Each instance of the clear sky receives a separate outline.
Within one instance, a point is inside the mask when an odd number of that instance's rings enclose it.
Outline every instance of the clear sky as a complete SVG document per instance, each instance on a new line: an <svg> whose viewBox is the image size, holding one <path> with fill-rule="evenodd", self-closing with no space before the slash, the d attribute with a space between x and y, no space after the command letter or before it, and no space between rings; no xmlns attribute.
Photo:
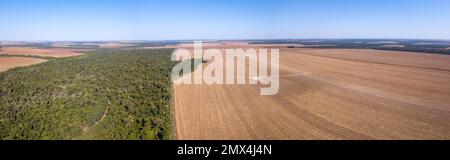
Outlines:
<svg viewBox="0 0 450 160"><path fill-rule="evenodd" d="M450 0L445 0L0 0L0 40L160 40L183 39L248 39L283 38L394 38L441 39L450 39Z"/></svg>

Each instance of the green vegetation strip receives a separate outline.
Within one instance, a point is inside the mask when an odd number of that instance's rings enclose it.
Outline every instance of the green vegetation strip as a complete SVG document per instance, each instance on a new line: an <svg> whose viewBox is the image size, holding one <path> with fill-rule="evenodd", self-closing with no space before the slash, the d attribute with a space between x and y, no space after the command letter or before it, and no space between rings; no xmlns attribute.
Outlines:
<svg viewBox="0 0 450 160"><path fill-rule="evenodd" d="M170 60L172 49L161 49L159 50L97 50L84 56L59 59L52 59L48 62L29 67L14 69L0 74L0 139L158 139L170 139L172 127L171 112L172 95L171 70L175 63Z"/></svg>

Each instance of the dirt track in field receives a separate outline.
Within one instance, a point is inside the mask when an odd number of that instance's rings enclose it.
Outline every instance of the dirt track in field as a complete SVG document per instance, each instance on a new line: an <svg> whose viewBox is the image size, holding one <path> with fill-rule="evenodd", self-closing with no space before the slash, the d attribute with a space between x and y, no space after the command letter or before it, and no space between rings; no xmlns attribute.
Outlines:
<svg viewBox="0 0 450 160"><path fill-rule="evenodd" d="M57 58L61 58L84 55L82 53L78 53L74 52L77 50L55 48L47 49L29 48L27 47L7 47L2 50L4 51L0 51L0 54L12 55L29 56L51 57ZM81 50L79 51L83 51L85 50Z"/></svg>
<svg viewBox="0 0 450 160"><path fill-rule="evenodd" d="M32 65L45 62L48 60L39 59L35 58L15 57L0 57L0 72L3 72L16 67L23 67Z"/></svg>
<svg viewBox="0 0 450 160"><path fill-rule="evenodd" d="M259 96L259 86L247 85L178 85L174 86L175 98L174 103L176 118L178 139L357 139L450 139L450 56L443 55L385 51L363 50L319 49L289 49L283 48L280 53L280 92L274 96Z"/></svg>

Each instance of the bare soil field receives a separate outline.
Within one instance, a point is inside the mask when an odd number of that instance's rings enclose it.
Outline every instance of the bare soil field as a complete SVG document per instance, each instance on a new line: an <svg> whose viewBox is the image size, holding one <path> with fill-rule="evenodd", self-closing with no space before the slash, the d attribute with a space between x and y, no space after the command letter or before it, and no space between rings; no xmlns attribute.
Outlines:
<svg viewBox="0 0 450 160"><path fill-rule="evenodd" d="M0 57L0 72L3 72L16 67L23 67L32 65L45 62L48 60L46 60L35 58L17 57Z"/></svg>
<svg viewBox="0 0 450 160"><path fill-rule="evenodd" d="M47 57L62 58L75 56L84 55L81 53L76 53L76 51L86 51L84 50L64 49L57 48L45 49L32 48L22 47L7 47L2 50L4 51L0 51L0 54L15 55L35 56Z"/></svg>
<svg viewBox="0 0 450 160"><path fill-rule="evenodd" d="M203 47L206 48L212 48L223 49L232 48L230 49L237 48L286 48L289 46L300 47L304 47L304 45L300 44L250 44L247 42L230 42L226 41L228 42L219 43L213 42L215 43L203 43ZM192 49L193 47L193 43L183 43L176 46L175 47L178 48ZM169 47L173 47L175 46L167 46Z"/></svg>
<svg viewBox="0 0 450 160"><path fill-rule="evenodd" d="M180 46L174 45L165 45L167 46L152 47L137 47L137 49L173 49L180 48Z"/></svg>
<svg viewBox="0 0 450 160"><path fill-rule="evenodd" d="M105 43L107 44L102 44L98 46L101 48L116 48L131 47L136 46L135 44L131 44L115 43Z"/></svg>
<svg viewBox="0 0 450 160"><path fill-rule="evenodd" d="M403 52L367 50L335 49L306 49L302 48L288 49L280 50L280 92L274 96L261 96L259 90L261 86L249 85L174 85L174 106L178 139L321 139L450 139L450 56L444 55Z"/></svg>

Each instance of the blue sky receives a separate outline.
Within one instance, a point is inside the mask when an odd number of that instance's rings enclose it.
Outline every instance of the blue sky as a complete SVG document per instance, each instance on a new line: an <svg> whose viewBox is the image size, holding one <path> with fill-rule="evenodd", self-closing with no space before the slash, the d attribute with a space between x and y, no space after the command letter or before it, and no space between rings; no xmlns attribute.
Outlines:
<svg viewBox="0 0 450 160"><path fill-rule="evenodd" d="M446 0L94 0L0 0L0 40L160 40L183 39L218 39L311 38L405 38L428 39L450 39L450 1Z"/></svg>

